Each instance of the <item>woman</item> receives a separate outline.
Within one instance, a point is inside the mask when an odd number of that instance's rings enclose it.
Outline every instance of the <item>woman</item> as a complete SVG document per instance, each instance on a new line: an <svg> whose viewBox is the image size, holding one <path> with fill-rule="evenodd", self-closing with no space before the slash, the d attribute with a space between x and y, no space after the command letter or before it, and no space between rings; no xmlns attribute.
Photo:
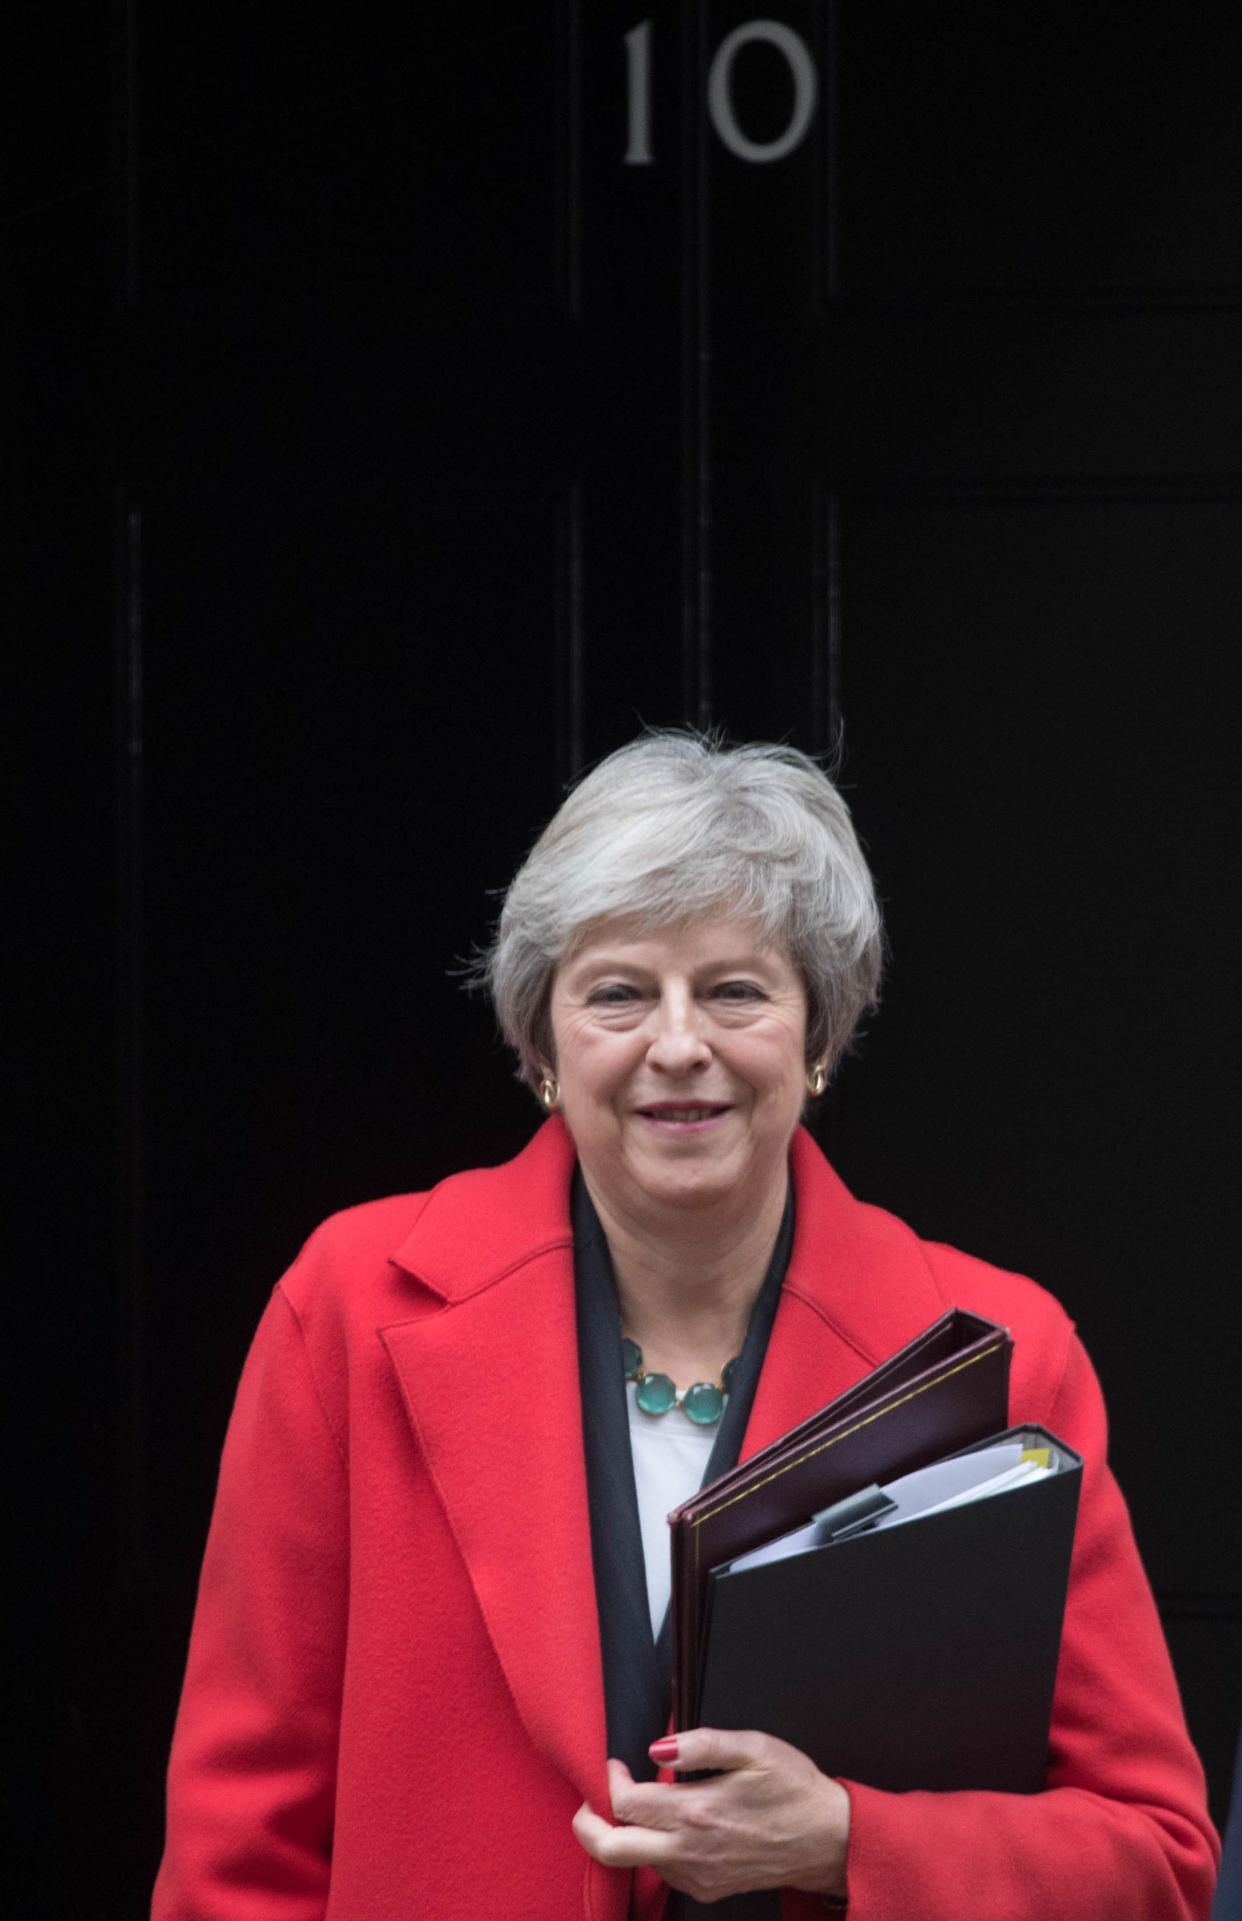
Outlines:
<svg viewBox="0 0 1242 1921"><path fill-rule="evenodd" d="M714 1913L942 1918L1205 1917L1215 1845L1158 1623L1105 1452L1104 1408L1088 1362L1063 1311L1033 1284L932 1244L847 1193L798 1122L877 993L881 936L871 882L841 799L814 763L785 747L720 748L692 736L645 737L603 762L566 801L512 884L487 968L501 1024L549 1117L517 1160L338 1216L318 1231L274 1294L247 1364L227 1440L170 1771L168 1846L154 1901L158 1921L407 1921L413 1917L642 1917L731 1896ZM1045 1793L890 1794L822 1775L804 1755L760 1732L668 1731L666 1511L697 1486L812 1413L955 1303L1013 1331L1012 1418L1046 1424L1086 1458Z"/></svg>

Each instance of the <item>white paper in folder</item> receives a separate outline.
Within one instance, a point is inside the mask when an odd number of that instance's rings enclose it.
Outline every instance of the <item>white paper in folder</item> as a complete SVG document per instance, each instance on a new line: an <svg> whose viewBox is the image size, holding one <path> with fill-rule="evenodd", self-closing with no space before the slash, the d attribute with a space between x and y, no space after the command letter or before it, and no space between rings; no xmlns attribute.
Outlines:
<svg viewBox="0 0 1242 1921"><path fill-rule="evenodd" d="M1056 1471L1057 1463L1049 1458L1048 1448L1027 1448L1022 1439L1011 1439L931 1464L881 1487L878 1492L889 1505L864 1523L868 1530L892 1526L972 1501L1000 1494ZM751 1568L828 1545L834 1536L821 1517L730 1562L734 1571Z"/></svg>

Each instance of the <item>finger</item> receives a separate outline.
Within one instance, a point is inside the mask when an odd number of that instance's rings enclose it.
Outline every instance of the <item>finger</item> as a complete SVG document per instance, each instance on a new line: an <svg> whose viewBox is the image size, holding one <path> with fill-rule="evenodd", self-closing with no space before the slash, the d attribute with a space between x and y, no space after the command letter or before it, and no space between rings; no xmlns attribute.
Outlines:
<svg viewBox="0 0 1242 1921"><path fill-rule="evenodd" d="M650 1753L659 1765L680 1771L731 1771L770 1764L774 1747L785 1745L756 1730L719 1730L705 1727L690 1730L651 1745Z"/></svg>
<svg viewBox="0 0 1242 1921"><path fill-rule="evenodd" d="M627 1764L616 1758L608 1758L607 1771L611 1813L614 1821L630 1824L660 1826L665 1824L650 1818L651 1809L643 1803L642 1784L635 1783Z"/></svg>
<svg viewBox="0 0 1242 1921"><path fill-rule="evenodd" d="M686 1810L684 1797L686 1792L684 1785L653 1782L635 1782L626 1764L620 1760L610 1759L608 1765L611 1811L615 1821L656 1831L671 1831L683 1822Z"/></svg>
<svg viewBox="0 0 1242 1921"><path fill-rule="evenodd" d="M603 1865L613 1867L660 1866L669 1851L669 1836L638 1826L614 1826L597 1815L585 1801L573 1817L573 1830L578 1841L589 1854Z"/></svg>
<svg viewBox="0 0 1242 1921"><path fill-rule="evenodd" d="M588 1802L584 1801L573 1816L572 1825L575 1836L583 1847L596 1858L600 1858L598 1850L603 1834L611 1831L611 1825L596 1814Z"/></svg>
<svg viewBox="0 0 1242 1921"><path fill-rule="evenodd" d="M662 1831L675 1829L684 1820L686 1786L680 1783L634 1782L627 1769L623 1775L612 1776L610 1763L610 1795L612 1815L615 1821Z"/></svg>

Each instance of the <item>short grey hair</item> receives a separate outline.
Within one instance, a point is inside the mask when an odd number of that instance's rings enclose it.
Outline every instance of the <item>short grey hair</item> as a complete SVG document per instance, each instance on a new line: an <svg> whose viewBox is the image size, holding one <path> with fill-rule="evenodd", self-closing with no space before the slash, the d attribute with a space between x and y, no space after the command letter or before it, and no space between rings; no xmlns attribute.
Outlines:
<svg viewBox="0 0 1242 1921"><path fill-rule="evenodd" d="M877 1001L883 951L881 919L873 882L843 798L816 762L791 746L768 744L728 746L709 736L677 730L647 734L610 754L573 789L541 835L507 890L494 942L478 961L477 977L489 989L502 1033L519 1057L519 1077L533 1088L555 1060L549 1000L556 970L601 922L624 918L645 931L735 912L753 921L764 943L784 946L803 979L808 1001L807 1060L833 1064L849 1045L863 1016Z"/></svg>

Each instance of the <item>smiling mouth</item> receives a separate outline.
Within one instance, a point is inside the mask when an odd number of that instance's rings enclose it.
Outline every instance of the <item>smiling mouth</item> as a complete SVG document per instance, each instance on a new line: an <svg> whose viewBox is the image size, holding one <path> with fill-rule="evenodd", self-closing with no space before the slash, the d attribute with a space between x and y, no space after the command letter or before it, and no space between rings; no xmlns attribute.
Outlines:
<svg viewBox="0 0 1242 1921"><path fill-rule="evenodd" d="M727 1104L696 1104L690 1105L657 1104L643 1107L637 1111L645 1118L664 1122L691 1123L708 1121L730 1111Z"/></svg>

